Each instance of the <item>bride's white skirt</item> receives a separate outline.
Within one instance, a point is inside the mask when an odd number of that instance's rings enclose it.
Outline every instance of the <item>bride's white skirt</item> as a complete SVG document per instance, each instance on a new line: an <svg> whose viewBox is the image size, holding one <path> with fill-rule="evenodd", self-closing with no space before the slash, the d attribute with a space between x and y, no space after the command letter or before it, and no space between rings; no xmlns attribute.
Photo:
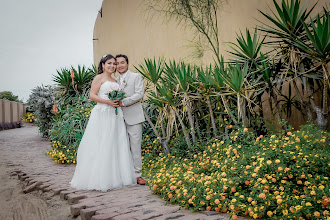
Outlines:
<svg viewBox="0 0 330 220"><path fill-rule="evenodd" d="M134 171L129 147L129 143L123 116L122 110L118 107L118 115L115 115L115 111L112 107L101 104L97 104L92 111L83 137L80 143L77 153L77 164L74 175L70 183L72 187L77 189L105 191L109 189L122 188L120 187L136 184L136 179Z"/></svg>

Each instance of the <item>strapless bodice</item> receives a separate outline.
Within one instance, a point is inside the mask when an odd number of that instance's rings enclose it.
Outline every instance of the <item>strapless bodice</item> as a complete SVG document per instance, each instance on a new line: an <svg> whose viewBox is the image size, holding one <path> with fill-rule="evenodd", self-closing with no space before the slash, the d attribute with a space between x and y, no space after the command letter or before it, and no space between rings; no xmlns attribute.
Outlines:
<svg viewBox="0 0 330 220"><path fill-rule="evenodd" d="M97 95L101 98L104 99L109 100L108 96L107 94L113 90L118 89L119 89L119 84L116 82L109 81L105 81L101 86Z"/></svg>
<svg viewBox="0 0 330 220"><path fill-rule="evenodd" d="M112 91L112 90L119 89L119 84L116 82L109 81L105 81L100 87L99 92L96 94L101 98L107 100L109 100L108 95L108 93ZM115 109L109 105L102 103L97 103L97 105L93 108L96 110L102 110L100 111L111 110L114 114ZM122 112L121 107L118 107L118 112L121 117L123 113Z"/></svg>

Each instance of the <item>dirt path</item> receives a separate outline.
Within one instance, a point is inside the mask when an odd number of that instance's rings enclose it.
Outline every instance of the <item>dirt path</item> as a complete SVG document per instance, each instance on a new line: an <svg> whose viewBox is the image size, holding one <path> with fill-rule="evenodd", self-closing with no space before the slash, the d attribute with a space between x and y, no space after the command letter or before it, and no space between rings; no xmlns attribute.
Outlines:
<svg viewBox="0 0 330 220"><path fill-rule="evenodd" d="M28 124L23 128L27 132L27 136L21 140L14 134L19 134L22 130L16 129L4 131L0 131L0 211L0 220L40 220L79 219L81 218L75 218L71 215L69 206L66 201L61 200L58 196L53 196L52 192L33 191L29 193L24 193L22 189L26 188L26 183L19 180L16 175L11 175L13 171L22 168L24 165L23 161L27 158L28 162L40 148L32 144L31 143L36 141L43 146L48 143L40 138L36 137L37 128ZM10 140L12 144L8 144ZM32 159L30 163L34 163ZM41 150L45 151L46 149Z"/></svg>
<svg viewBox="0 0 330 220"><path fill-rule="evenodd" d="M27 186L16 177L18 176L13 176L9 175L17 168L14 166L10 166L6 164L2 159L0 165L0 220L38 220L81 219L79 218L73 218L70 212L70 209L66 201L61 200L58 196L54 197L52 193L42 193L39 191L34 191L26 194L21 190Z"/></svg>

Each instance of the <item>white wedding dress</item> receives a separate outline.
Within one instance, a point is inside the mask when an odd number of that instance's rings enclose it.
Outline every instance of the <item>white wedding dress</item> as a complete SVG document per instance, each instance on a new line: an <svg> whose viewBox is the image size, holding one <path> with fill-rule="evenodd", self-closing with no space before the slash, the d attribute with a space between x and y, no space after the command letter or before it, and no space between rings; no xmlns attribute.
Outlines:
<svg viewBox="0 0 330 220"><path fill-rule="evenodd" d="M130 151L128 138L121 108L118 108L118 115L114 114L116 109L106 104L98 103L93 109L82 139L77 152L77 163L74 175L70 183L71 187L78 189L107 191L109 189L122 188L120 187L136 184L136 178L133 169L133 165ZM106 93L114 89L118 89L119 86L116 82L106 81L101 86L98 93L98 96L104 99L108 99Z"/></svg>

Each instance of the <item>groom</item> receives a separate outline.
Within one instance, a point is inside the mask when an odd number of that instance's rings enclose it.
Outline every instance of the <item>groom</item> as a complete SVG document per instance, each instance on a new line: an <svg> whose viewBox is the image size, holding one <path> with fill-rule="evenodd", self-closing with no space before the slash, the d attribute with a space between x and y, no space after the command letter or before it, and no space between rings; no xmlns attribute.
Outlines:
<svg viewBox="0 0 330 220"><path fill-rule="evenodd" d="M141 101L144 95L144 86L142 78L140 74L132 72L128 69L129 61L127 56L122 54L116 55L117 65L117 70L120 75L117 79L117 81L126 94L126 98L123 99L119 104L122 108L123 113L127 131L129 137L130 147L131 152L134 166L134 170L137 177L137 183L143 186L146 182L141 176L142 163L141 152L142 130L142 124L145 120L144 114Z"/></svg>

